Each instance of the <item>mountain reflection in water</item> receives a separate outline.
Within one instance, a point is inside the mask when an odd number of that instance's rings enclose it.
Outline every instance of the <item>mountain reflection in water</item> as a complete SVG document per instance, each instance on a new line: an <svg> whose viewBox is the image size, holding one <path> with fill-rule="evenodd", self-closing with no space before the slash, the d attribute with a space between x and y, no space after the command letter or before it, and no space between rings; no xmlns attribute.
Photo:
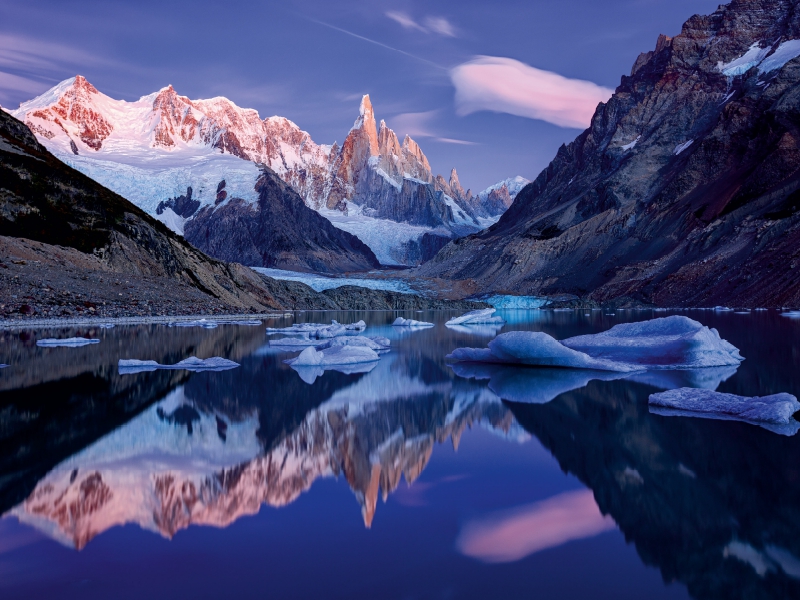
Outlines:
<svg viewBox="0 0 800 600"><path fill-rule="evenodd" d="M533 438L551 454L561 469L586 487L555 488L527 499L509 492L514 485L527 490L529 472L495 453L484 466L480 458L463 458L461 473L449 481L502 468L510 479L505 497L490 495L459 517L446 551L464 561L501 568L618 528L645 564L657 568L665 582L681 582L694 598L800 598L800 436L784 437L750 424L652 415L646 401L653 391L689 386L747 395L800 391L800 379L794 357L800 355L800 326L790 329L774 314L727 321L719 315L703 314L698 318L740 348L747 360L738 368L624 374L556 369L530 369L488 365L447 365L444 358L454 347L486 345L485 333L443 328L447 315L409 313L402 316L438 322L434 329L410 333L391 329L395 313L340 313L307 320L368 321L368 334L392 337L393 349L366 373L320 372L301 374L282 363L290 354L268 347L262 327L180 331L161 326L119 328L103 332L100 345L60 352L35 348L35 334L4 338L3 361L13 364L0 375L0 510L65 545L80 549L113 526L130 523L168 538L193 524L226 527L266 506L283 507L295 502L321 480L340 478L354 494L367 529L381 520L377 501L395 494L405 511L428 504L420 499L431 484L417 479L436 460L435 446L449 442L456 450L467 431L478 426L505 439L509 450ZM580 312L514 311L506 314L510 329L543 330L559 338L605 329L622 319ZM159 372L120 376L113 367L120 357L176 362L187 355L228 357L242 364L239 369L217 373ZM457 502L443 491L439 501ZM398 490L402 478L412 485ZM631 313L630 320L651 316Z"/></svg>

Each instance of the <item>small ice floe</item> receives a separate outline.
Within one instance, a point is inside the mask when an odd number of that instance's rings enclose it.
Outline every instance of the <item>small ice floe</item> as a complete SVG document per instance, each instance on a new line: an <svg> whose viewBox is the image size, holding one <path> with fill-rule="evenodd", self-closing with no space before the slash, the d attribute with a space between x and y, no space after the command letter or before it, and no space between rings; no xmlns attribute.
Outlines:
<svg viewBox="0 0 800 600"><path fill-rule="evenodd" d="M790 311L781 313L780 312L781 316L794 319L800 319L800 311Z"/></svg>
<svg viewBox="0 0 800 600"><path fill-rule="evenodd" d="M761 312L768 311L768 309L766 308L762 308L760 307L755 309L756 312Z"/></svg>
<svg viewBox="0 0 800 600"><path fill-rule="evenodd" d="M332 345L321 350L311 347L305 349L295 358L284 361L288 365L301 367L317 367L342 366L380 361L380 357L375 350L365 346Z"/></svg>
<svg viewBox="0 0 800 600"><path fill-rule="evenodd" d="M253 326L257 326L263 323L259 320L238 320L214 319L216 320L198 319L200 320L169 322L168 327L200 327L208 329L216 328L220 325L230 325Z"/></svg>
<svg viewBox="0 0 800 600"><path fill-rule="evenodd" d="M506 323L500 316L494 316L495 308L480 309L469 312L459 317L452 318L446 322L446 326L465 325L476 325L480 324L501 325Z"/></svg>
<svg viewBox="0 0 800 600"><path fill-rule="evenodd" d="M98 339L89 339L81 337L75 337L71 338L66 338L60 339L50 338L37 340L36 345L42 347L79 347L92 344L96 344L101 341Z"/></svg>
<svg viewBox="0 0 800 600"><path fill-rule="evenodd" d="M749 397L717 392L711 390L690 388L680 388L650 395L651 412L667 416L689 416L742 421L764 426L772 431L786 435L794 435L800 428L800 424L792 416L800 410L800 405L795 396L783 393L760 397Z"/></svg>
<svg viewBox="0 0 800 600"><path fill-rule="evenodd" d="M733 312L734 309L728 307L722 306L717 306L712 309L716 312Z"/></svg>
<svg viewBox="0 0 800 600"><path fill-rule="evenodd" d="M365 330L368 325L362 320L352 324L339 324L336 320L332 320L331 325L312 323L295 324L290 327L282 328L267 328L267 335L279 333L287 335L302 335L310 338L325 339L343 335L354 335L358 332Z"/></svg>
<svg viewBox="0 0 800 600"><path fill-rule="evenodd" d="M115 324L113 323L102 323L97 326L101 329L110 329L115 327Z"/></svg>
<svg viewBox="0 0 800 600"><path fill-rule="evenodd" d="M489 380L488 388L502 399L511 402L534 404L544 404L564 393L585 387L591 380L607 381L622 378L624 374L608 371L579 370L558 368L545 368L533 369L516 366L469 363L457 363L450 365L456 375L466 379Z"/></svg>
<svg viewBox="0 0 800 600"><path fill-rule="evenodd" d="M424 322L411 319L406 319L399 317L391 324L395 327L432 327L435 325L432 323Z"/></svg>
<svg viewBox="0 0 800 600"><path fill-rule="evenodd" d="M9 365L8 364L4 364L0 363L0 369L9 367Z"/></svg>
<svg viewBox="0 0 800 600"><path fill-rule="evenodd" d="M458 361L576 368L628 372L650 369L692 369L709 367L738 366L742 359L737 348L720 338L718 332L684 316L671 316L637 323L620 324L603 333L574 337L559 341L542 332L514 332L503 334L491 341L486 349L459 348L449 355L448 359Z"/></svg>
<svg viewBox="0 0 800 600"><path fill-rule="evenodd" d="M153 371L161 369L166 370L214 371L221 371L235 368L240 366L239 363L219 357L214 357L206 359L201 359L194 357L190 357L172 365L164 365L152 360L120 359L118 363L118 369L120 374L129 374Z"/></svg>

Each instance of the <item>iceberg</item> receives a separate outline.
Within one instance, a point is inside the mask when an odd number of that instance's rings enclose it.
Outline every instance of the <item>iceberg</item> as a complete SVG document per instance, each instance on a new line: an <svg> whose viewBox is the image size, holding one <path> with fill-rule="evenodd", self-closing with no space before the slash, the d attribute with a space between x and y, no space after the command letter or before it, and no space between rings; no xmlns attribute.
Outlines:
<svg viewBox="0 0 800 600"><path fill-rule="evenodd" d="M152 360L120 359L118 363L119 374L132 374L153 371L160 369L171 370L212 371L221 371L235 368L240 366L239 363L218 357L206 359L201 359L194 357L190 357L179 362L173 365L164 365Z"/></svg>
<svg viewBox="0 0 800 600"><path fill-rule="evenodd" d="M743 359L737 348L720 337L718 331L684 316L671 316L642 322L619 324L602 333L569 338L561 341L564 346L588 354L593 357L623 363L648 369L688 369L729 366L738 366Z"/></svg>
<svg viewBox="0 0 800 600"><path fill-rule="evenodd" d="M432 327L435 325L432 323L424 322L411 319L405 319L399 316L393 323L393 327Z"/></svg>
<svg viewBox="0 0 800 600"><path fill-rule="evenodd" d="M757 424L776 425L780 428L769 427L772 431L792 435L800 428L800 424L792 416L800 410L800 403L792 394L782 393L759 397L748 397L702 389L688 388L680 388L650 395L651 412L667 416L690 416L742 421Z"/></svg>
<svg viewBox="0 0 800 600"><path fill-rule="evenodd" d="M115 324L113 323L102 323L97 326L101 329L110 329L115 327Z"/></svg>
<svg viewBox="0 0 800 600"><path fill-rule="evenodd" d="M284 361L287 365L300 367L315 367L342 366L374 362L380 360L380 356L372 349L364 346L334 345L319 351L313 347L309 347L304 350L295 358Z"/></svg>
<svg viewBox="0 0 800 600"><path fill-rule="evenodd" d="M465 325L490 324L499 325L506 323L500 316L493 316L496 311L495 307L487 309L480 309L469 312L459 317L451 319L446 322L446 326Z"/></svg>
<svg viewBox="0 0 800 600"><path fill-rule="evenodd" d="M92 344L96 344L101 341L98 339L89 339L81 337L75 337L71 338L57 339L53 338L41 339L36 341L36 345L42 347L79 347Z"/></svg>
<svg viewBox="0 0 800 600"><path fill-rule="evenodd" d="M332 320L331 325L312 323L295 324L290 327L282 328L267 328L267 335L279 333L287 335L299 335L321 339L330 338L342 335L353 335L357 332L365 330L368 325L362 320L352 324L339 324L336 320Z"/></svg>
<svg viewBox="0 0 800 600"><path fill-rule="evenodd" d="M342 337L336 337L326 341L320 341L319 339L303 338L284 338L276 340L270 340L269 344L271 347L284 348L291 351L298 348L311 347L320 350L336 345L340 345L361 346L370 348L378 352L385 352L390 350L391 343L389 339L381 336L370 337L364 336L346 336Z"/></svg>
<svg viewBox="0 0 800 600"><path fill-rule="evenodd" d="M781 316L794 319L800 319L800 311L790 311L786 312L780 313Z"/></svg>
<svg viewBox="0 0 800 600"><path fill-rule="evenodd" d="M511 402L534 404L544 404L564 393L585 387L592 380L607 381L625 377L624 374L608 371L577 370L558 368L545 368L535 369L513 366L489 364L457 363L450 365L457 376L468 379L489 379L488 388L502 399Z"/></svg>

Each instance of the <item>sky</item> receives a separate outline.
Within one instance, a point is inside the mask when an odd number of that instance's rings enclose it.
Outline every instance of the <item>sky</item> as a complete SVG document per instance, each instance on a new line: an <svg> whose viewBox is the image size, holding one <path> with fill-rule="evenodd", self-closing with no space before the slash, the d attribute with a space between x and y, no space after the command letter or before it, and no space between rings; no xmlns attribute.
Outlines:
<svg viewBox="0 0 800 600"><path fill-rule="evenodd" d="M713 13L721 0L457 0L375 0L193 1L141 0L123 2L111 0L14 0L0 2L0 104L11 109L73 75L82 74L105 95L130 101L172 84L178 93L196 99L225 95L241 107L255 108L263 118L276 114L293 120L319 144L341 143L355 120L362 94L370 94L377 120L384 119L401 137L407 133L421 145L435 172L447 175L454 166L464 187L479 191L504 178L520 175L532 180L551 161L560 145L574 139L588 124L597 103L608 98L640 53L654 48L658 34L676 35L690 15Z"/></svg>

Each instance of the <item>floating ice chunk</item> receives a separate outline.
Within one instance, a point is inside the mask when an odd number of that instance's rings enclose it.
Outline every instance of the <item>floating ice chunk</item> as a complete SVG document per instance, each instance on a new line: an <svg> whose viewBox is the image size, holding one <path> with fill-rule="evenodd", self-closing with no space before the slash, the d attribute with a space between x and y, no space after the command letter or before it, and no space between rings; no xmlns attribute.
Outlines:
<svg viewBox="0 0 800 600"><path fill-rule="evenodd" d="M424 322L411 319L406 319L399 317L393 322L393 326L398 327L432 327L435 325L432 323Z"/></svg>
<svg viewBox="0 0 800 600"><path fill-rule="evenodd" d="M459 317L453 318L446 322L446 326L476 324L504 324L505 322L500 316L493 316L496 311L495 307L488 309L480 309L469 312Z"/></svg>
<svg viewBox="0 0 800 600"><path fill-rule="evenodd" d="M300 335L322 339L332 338L341 335L352 335L356 332L365 330L367 326L363 320L350 324L345 325L339 324L336 320L332 320L330 325L311 323L295 324L290 327L282 328L267 328L267 334L281 333L288 335Z"/></svg>
<svg viewBox="0 0 800 600"><path fill-rule="evenodd" d="M641 322L620 324L603 333L570 338L560 341L564 346L587 354L593 357L649 369L688 369L727 366L738 366L743 359L740 355L738 349L720 337L716 329L711 329L685 316L670 316Z"/></svg>
<svg viewBox="0 0 800 600"><path fill-rule="evenodd" d="M485 362L489 363L586 369L627 372L642 368L609 360L593 358L585 353L568 348L547 334L540 332L530 332L518 331L500 335L489 343L489 349L458 348L445 358L463 362Z"/></svg>
<svg viewBox="0 0 800 600"><path fill-rule="evenodd" d="M329 341L315 347L318 350L323 350L337 346L365 347L380 353L389 351L391 346L391 342L388 338L381 336L370 337L364 336L350 336L346 337L337 337Z"/></svg>
<svg viewBox="0 0 800 600"><path fill-rule="evenodd" d="M98 325L98 327L101 329L110 329L115 327L115 324L111 323L103 323Z"/></svg>
<svg viewBox="0 0 800 600"><path fill-rule="evenodd" d="M733 312L733 309L728 307L722 306L717 306L712 309L716 312Z"/></svg>
<svg viewBox="0 0 800 600"><path fill-rule="evenodd" d="M9 367L9 365L7 364L0 364L0 369Z"/></svg>
<svg viewBox="0 0 800 600"><path fill-rule="evenodd" d="M590 381L597 379L605 381L621 378L623 374L607 371L578 370L558 368L547 368L533 369L502 365L467 363L455 363L450 366L458 377L473 379L489 379L489 389L502 399L513 402L533 404L544 404L564 393L585 387Z"/></svg>
<svg viewBox="0 0 800 600"><path fill-rule="evenodd" d="M79 347L92 344L96 344L101 341L98 339L89 339L81 337L74 337L72 338L57 339L51 338L37 340L36 345L42 347Z"/></svg>
<svg viewBox="0 0 800 600"><path fill-rule="evenodd" d="M373 350L367 347L361 346L344 346L336 345L320 350L310 347L302 351L298 357L284 361L291 366L313 366L317 367L340 366L374 362L380 360L380 356Z"/></svg>
<svg viewBox="0 0 800 600"><path fill-rule="evenodd" d="M800 311L790 311L788 312L779 313L784 317L796 319L800 318Z"/></svg>
<svg viewBox="0 0 800 600"><path fill-rule="evenodd" d="M716 418L739 420L746 422L793 426L795 433L800 425L794 420L793 415L800 410L800 405L795 396L783 393L760 397L747 397L694 388L681 388L650 395L649 400L650 405L663 410L658 414L666 414L691 416L712 415ZM668 412L662 412L665 408Z"/></svg>
<svg viewBox="0 0 800 600"><path fill-rule="evenodd" d="M235 368L241 366L237 363L223 358L217 357L206 359L201 359L194 357L190 357L179 362L173 365L164 365L152 360L120 359L118 363L118 369L120 374L130 374L142 372L153 371L160 369L169 370L212 371L220 371Z"/></svg>

